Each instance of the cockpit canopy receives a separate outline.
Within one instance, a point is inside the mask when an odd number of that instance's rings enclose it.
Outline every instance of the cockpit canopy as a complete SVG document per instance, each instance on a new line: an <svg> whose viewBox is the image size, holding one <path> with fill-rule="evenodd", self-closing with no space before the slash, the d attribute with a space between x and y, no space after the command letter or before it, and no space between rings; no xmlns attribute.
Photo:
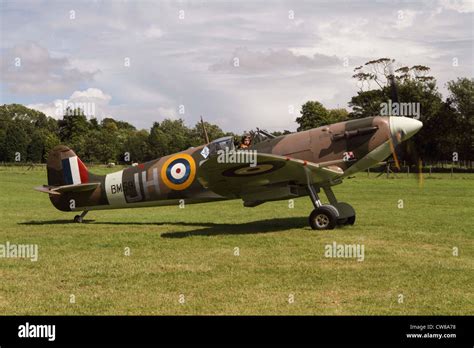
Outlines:
<svg viewBox="0 0 474 348"><path fill-rule="evenodd" d="M235 150L234 136L226 136L214 140L208 144L209 151L209 155L213 155L218 154L218 151L221 150L225 151L226 147L228 150L226 151L231 151ZM257 129L249 132L251 140L251 146L255 145L262 142L275 138L275 136L263 130ZM237 140L240 142L240 139Z"/></svg>
<svg viewBox="0 0 474 348"><path fill-rule="evenodd" d="M250 132L251 140L251 144L254 145L262 142L268 140L275 138L276 136L266 131L256 128L256 130Z"/></svg>
<svg viewBox="0 0 474 348"><path fill-rule="evenodd" d="M222 137L217 139L210 142L208 146L209 148L209 155L213 155L217 154L219 150L221 150L225 151L226 147L228 150L226 151L232 151L235 149L233 136L225 136L227 137Z"/></svg>

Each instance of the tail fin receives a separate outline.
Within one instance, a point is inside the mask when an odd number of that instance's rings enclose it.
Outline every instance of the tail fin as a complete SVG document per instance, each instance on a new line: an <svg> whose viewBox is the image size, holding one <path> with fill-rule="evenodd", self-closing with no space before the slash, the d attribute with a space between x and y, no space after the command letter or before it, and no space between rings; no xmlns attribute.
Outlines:
<svg viewBox="0 0 474 348"><path fill-rule="evenodd" d="M53 186L74 185L88 183L89 181L89 172L87 168L77 155L69 148L63 145L59 145L52 149L49 155L47 163L47 167L48 185Z"/></svg>

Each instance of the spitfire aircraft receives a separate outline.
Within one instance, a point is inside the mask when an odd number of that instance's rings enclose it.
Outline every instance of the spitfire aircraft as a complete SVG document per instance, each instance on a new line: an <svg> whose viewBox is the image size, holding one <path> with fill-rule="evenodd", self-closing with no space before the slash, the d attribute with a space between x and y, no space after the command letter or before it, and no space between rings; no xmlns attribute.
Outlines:
<svg viewBox="0 0 474 348"><path fill-rule="evenodd" d="M73 220L80 223L89 211L94 210L176 205L182 202L189 204L241 198L245 207L254 207L269 201L285 200L308 195L315 208L308 217L311 228L317 230L332 229L338 225L354 225L356 215L351 205L337 200L331 187L341 183L345 178L376 165L391 155L394 147L412 137L422 126L421 122L412 118L388 116L376 116L342 122L291 134L276 137L264 131L253 132L250 146L246 149L237 149L231 136L214 140L206 144L102 176L91 173L77 155L68 147L61 145L54 148L49 155L47 163L48 184L35 189L49 194L52 204L61 211L83 211ZM322 188L330 204L323 204L319 197ZM236 162L237 157L252 160Z"/></svg>

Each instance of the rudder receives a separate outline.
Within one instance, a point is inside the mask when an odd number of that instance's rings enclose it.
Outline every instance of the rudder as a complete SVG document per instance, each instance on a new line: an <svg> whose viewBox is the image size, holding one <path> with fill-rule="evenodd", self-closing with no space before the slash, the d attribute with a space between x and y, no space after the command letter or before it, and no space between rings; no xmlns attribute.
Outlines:
<svg viewBox="0 0 474 348"><path fill-rule="evenodd" d="M47 163L47 167L48 185L52 186L75 185L89 182L89 172L87 168L73 150L63 145L58 145L52 149L49 155Z"/></svg>

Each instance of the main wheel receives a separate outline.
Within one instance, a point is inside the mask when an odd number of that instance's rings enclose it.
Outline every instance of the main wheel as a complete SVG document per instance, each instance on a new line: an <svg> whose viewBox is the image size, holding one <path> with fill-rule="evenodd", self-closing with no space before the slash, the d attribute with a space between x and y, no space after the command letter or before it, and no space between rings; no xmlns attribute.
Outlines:
<svg viewBox="0 0 474 348"><path fill-rule="evenodd" d="M337 223L337 217L333 207L325 206L320 207L313 210L309 217L309 224L313 230L327 230L334 229Z"/></svg>
<svg viewBox="0 0 474 348"><path fill-rule="evenodd" d="M79 215L76 215L74 218L74 222L77 223L81 223L83 222L83 218Z"/></svg>

